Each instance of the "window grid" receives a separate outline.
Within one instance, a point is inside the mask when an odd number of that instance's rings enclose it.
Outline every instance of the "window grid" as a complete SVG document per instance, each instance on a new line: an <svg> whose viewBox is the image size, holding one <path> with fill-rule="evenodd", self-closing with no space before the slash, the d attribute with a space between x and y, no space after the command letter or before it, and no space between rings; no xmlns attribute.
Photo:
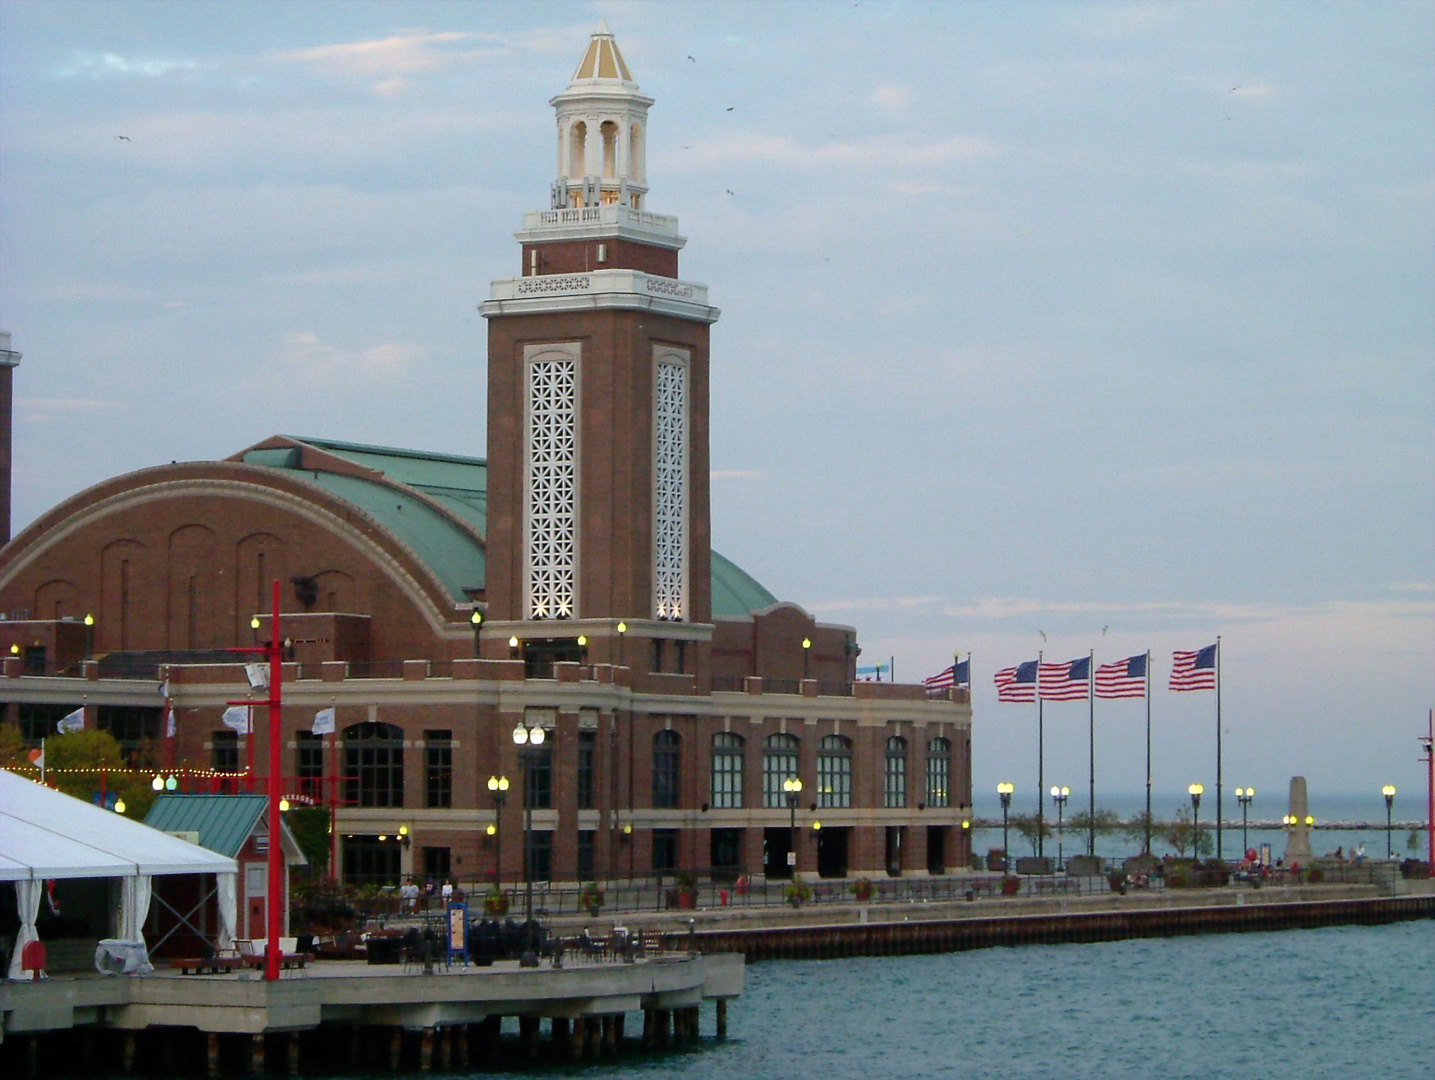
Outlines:
<svg viewBox="0 0 1435 1080"><path fill-rule="evenodd" d="M300 794L319 800L324 797L323 787L324 771L323 748L323 736L314 734L310 731L298 730L296 734L296 770Z"/></svg>
<svg viewBox="0 0 1435 1080"><path fill-rule="evenodd" d="M687 364L661 360L657 365L654 446L654 602L657 619L682 619L686 611L687 547Z"/></svg>
<svg viewBox="0 0 1435 1080"><path fill-rule="evenodd" d="M715 809L737 809L743 807L743 739L738 735L723 732L713 735L713 745L710 805Z"/></svg>
<svg viewBox="0 0 1435 1080"><path fill-rule="evenodd" d="M344 734L345 802L362 807L402 807L404 803L403 731L396 726L380 722L364 722L348 728Z"/></svg>
<svg viewBox="0 0 1435 1080"><path fill-rule="evenodd" d="M529 473L527 494L526 543L528 570L528 609L530 618L570 618L576 614L577 465L577 362L572 358L534 359L528 366L528 419L526 436Z"/></svg>
<svg viewBox="0 0 1435 1080"><path fill-rule="evenodd" d="M653 742L653 808L670 809L679 807L680 736L674 731L664 730L656 733Z"/></svg>
<svg viewBox="0 0 1435 1080"><path fill-rule="evenodd" d="M943 737L930 739L928 746L926 786L926 804L932 808L946 808L950 806L950 767L951 741Z"/></svg>
<svg viewBox="0 0 1435 1080"><path fill-rule="evenodd" d="M770 808L787 806L786 794L783 790L783 781L798 775L799 760L798 755L799 741L797 737L787 734L774 734L766 738L763 759L763 806Z"/></svg>
<svg viewBox="0 0 1435 1080"><path fill-rule="evenodd" d="M425 806L431 808L450 808L452 804L452 791L453 783L451 730L433 730L425 732Z"/></svg>
<svg viewBox="0 0 1435 1080"><path fill-rule="evenodd" d="M907 806L907 745L905 739L893 736L887 740L885 763L884 804L885 808L902 808Z"/></svg>
<svg viewBox="0 0 1435 1080"><path fill-rule="evenodd" d="M823 738L817 760L817 780L818 784L817 801L820 808L850 808L852 804L852 758L851 741L841 736L832 735Z"/></svg>
<svg viewBox="0 0 1435 1080"><path fill-rule="evenodd" d="M593 730L579 730L578 735L576 785L577 808L582 809L592 809L596 807L595 756L596 752L597 732Z"/></svg>

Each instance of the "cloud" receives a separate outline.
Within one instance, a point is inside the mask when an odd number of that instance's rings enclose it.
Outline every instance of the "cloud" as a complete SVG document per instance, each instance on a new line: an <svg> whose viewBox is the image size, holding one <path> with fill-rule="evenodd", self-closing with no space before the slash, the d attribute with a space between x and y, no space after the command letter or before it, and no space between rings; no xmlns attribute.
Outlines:
<svg viewBox="0 0 1435 1080"><path fill-rule="evenodd" d="M391 77L397 74L439 70L465 61L472 54L454 50L452 46L472 40L476 35L455 31L432 33L415 31L382 39L319 46L305 49L288 50L270 54L275 62L308 65L325 74L342 77Z"/></svg>
<svg viewBox="0 0 1435 1080"><path fill-rule="evenodd" d="M712 470L709 478L713 480L746 479L756 478L764 475L761 471L755 470Z"/></svg>
<svg viewBox="0 0 1435 1080"><path fill-rule="evenodd" d="M872 104L882 109L893 112L904 111L909 105L911 101L911 91L909 87L890 85L884 85L874 88L869 98Z"/></svg>
<svg viewBox="0 0 1435 1080"><path fill-rule="evenodd" d="M169 60L153 58L131 58L107 52L98 54L80 54L75 56L71 62L56 72L62 78L86 77L94 79L113 77L140 77L157 78L176 72L188 73L200 70L202 65L192 60Z"/></svg>
<svg viewBox="0 0 1435 1080"><path fill-rule="evenodd" d="M389 341L358 349L347 349L324 342L317 333L305 330L286 335L279 357L270 363L287 373L285 378L318 387L332 388L336 385L364 386L371 393L373 383L395 381L426 358L426 349L412 343Z"/></svg>
<svg viewBox="0 0 1435 1080"><path fill-rule="evenodd" d="M706 170L715 165L748 162L821 170L837 166L848 167L875 166L887 169L942 166L958 160L990 157L999 153L998 147L982 137L956 136L935 142L886 136L864 141L829 142L819 145L806 145L786 136L743 134L693 145L692 152L673 157L670 165L691 170Z"/></svg>
<svg viewBox="0 0 1435 1080"><path fill-rule="evenodd" d="M115 400L73 398L16 397L15 402L19 421L28 424L72 423L80 414L89 415L129 410L131 403Z"/></svg>

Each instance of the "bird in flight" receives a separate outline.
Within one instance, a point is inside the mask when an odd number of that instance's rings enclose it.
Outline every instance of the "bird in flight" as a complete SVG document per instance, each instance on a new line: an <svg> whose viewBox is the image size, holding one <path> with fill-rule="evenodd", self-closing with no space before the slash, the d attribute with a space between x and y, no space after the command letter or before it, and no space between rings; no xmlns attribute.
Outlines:
<svg viewBox="0 0 1435 1080"><path fill-rule="evenodd" d="M116 138L120 140L127 141L133 141L127 136L121 135L117 135Z"/></svg>
<svg viewBox="0 0 1435 1080"><path fill-rule="evenodd" d="M687 57L688 60L692 62L696 62L694 57L693 56L689 54Z"/></svg>
<svg viewBox="0 0 1435 1080"><path fill-rule="evenodd" d="M728 108L724 111L728 111L730 112L734 110L734 107L726 107Z"/></svg>

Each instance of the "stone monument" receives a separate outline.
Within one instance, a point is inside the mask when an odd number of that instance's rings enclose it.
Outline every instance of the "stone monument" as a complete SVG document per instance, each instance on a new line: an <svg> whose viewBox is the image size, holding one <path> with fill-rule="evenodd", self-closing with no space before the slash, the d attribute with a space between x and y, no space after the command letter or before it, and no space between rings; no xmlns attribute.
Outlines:
<svg viewBox="0 0 1435 1080"><path fill-rule="evenodd" d="M1306 781L1304 777L1296 776L1290 780L1288 816L1286 820L1287 840L1283 861L1287 867L1309 865L1314 857L1310 842L1310 830L1314 820L1309 816Z"/></svg>

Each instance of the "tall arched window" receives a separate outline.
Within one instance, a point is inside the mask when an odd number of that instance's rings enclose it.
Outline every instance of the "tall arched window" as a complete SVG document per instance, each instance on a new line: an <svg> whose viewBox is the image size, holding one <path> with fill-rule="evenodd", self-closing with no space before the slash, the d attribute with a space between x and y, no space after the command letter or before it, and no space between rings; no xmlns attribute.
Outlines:
<svg viewBox="0 0 1435 1080"><path fill-rule="evenodd" d="M618 125L611 121L606 121L601 124L600 129L602 140L602 177L609 180L616 179L616 169L617 145L619 133Z"/></svg>
<svg viewBox="0 0 1435 1080"><path fill-rule="evenodd" d="M579 121L572 125L570 132L569 159L567 176L579 180L587 174L586 161L586 137L587 131L585 122Z"/></svg>
<svg viewBox="0 0 1435 1080"><path fill-rule="evenodd" d="M950 806L951 741L944 737L935 737L928 741L926 780L926 806L933 808L946 808Z"/></svg>
<svg viewBox="0 0 1435 1080"><path fill-rule="evenodd" d="M791 734L780 733L768 736L764 744L763 767L763 806L787 808L786 794L783 790L783 781L798 776L799 759L798 755L800 740Z"/></svg>
<svg viewBox="0 0 1435 1080"><path fill-rule="evenodd" d="M713 809L734 809L743 807L743 783L744 741L740 736L726 731L713 735L710 804Z"/></svg>
<svg viewBox="0 0 1435 1080"><path fill-rule="evenodd" d="M884 784L884 806L888 808L902 808L907 806L907 741L903 738L894 736L888 738L886 744Z"/></svg>
<svg viewBox="0 0 1435 1080"><path fill-rule="evenodd" d="M670 730L656 732L653 742L653 792L652 805L656 808L670 809L679 807L680 745L680 737L677 732Z"/></svg>
<svg viewBox="0 0 1435 1080"><path fill-rule="evenodd" d="M820 808L850 808L852 804L852 741L836 734L822 738L817 759L817 801Z"/></svg>
<svg viewBox="0 0 1435 1080"><path fill-rule="evenodd" d="M344 729L345 802L362 807L403 807L404 801L403 730L397 726L381 722L363 722Z"/></svg>

